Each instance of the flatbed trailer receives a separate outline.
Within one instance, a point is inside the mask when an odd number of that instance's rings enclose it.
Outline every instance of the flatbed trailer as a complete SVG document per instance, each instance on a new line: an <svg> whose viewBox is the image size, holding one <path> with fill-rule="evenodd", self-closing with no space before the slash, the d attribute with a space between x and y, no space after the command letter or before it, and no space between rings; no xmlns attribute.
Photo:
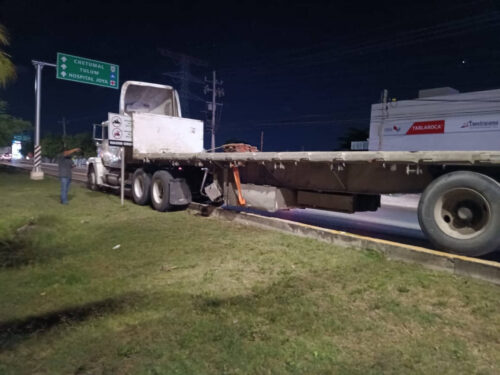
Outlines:
<svg viewBox="0 0 500 375"><path fill-rule="evenodd" d="M322 152L213 152L199 151L200 124L194 120L180 119L180 106L175 102L176 94L172 87L134 82L124 84L120 104L120 115L130 117L133 131L131 146L125 148L125 178L131 189L134 202L144 205L150 204L160 212L187 206L193 198L201 198L218 205L243 206L270 211L292 208L316 208L341 212L374 211L380 207L380 194L422 193L418 210L419 223L424 233L439 248L460 254L477 256L497 250L500 246L500 151L436 151L402 152L398 151ZM120 181L116 151L109 145L109 139L101 137L101 157L90 159L88 168L89 186L93 188L118 186ZM141 94L138 87L169 91L173 109L169 109L170 113L160 113L152 111L153 106L140 103L135 99L153 96ZM147 108L143 111L126 111L127 87L134 86L135 93L129 101L137 108ZM114 159L105 158L114 153Z"/></svg>

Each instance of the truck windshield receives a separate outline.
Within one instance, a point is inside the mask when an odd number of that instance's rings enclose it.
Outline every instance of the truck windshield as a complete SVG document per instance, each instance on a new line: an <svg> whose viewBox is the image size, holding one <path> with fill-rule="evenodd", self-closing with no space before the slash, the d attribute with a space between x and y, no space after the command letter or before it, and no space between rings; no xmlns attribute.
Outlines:
<svg viewBox="0 0 500 375"><path fill-rule="evenodd" d="M159 114L172 116L176 116L174 108L173 91L169 89L148 86L130 85L127 89L125 97L125 113L130 114L133 112L142 112Z"/></svg>

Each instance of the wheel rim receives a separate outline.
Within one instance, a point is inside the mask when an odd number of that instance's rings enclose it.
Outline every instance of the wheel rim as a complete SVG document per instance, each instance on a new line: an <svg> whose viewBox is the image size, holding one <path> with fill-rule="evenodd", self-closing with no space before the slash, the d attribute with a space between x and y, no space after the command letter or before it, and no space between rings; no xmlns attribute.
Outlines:
<svg viewBox="0 0 500 375"><path fill-rule="evenodd" d="M152 193L152 197L155 203L159 204L162 202L163 198L163 185L160 179L154 181L153 186Z"/></svg>
<svg viewBox="0 0 500 375"><path fill-rule="evenodd" d="M144 190L144 183L143 178L144 177L140 176L136 178L134 182L134 190L135 196L139 198L143 196Z"/></svg>
<svg viewBox="0 0 500 375"><path fill-rule="evenodd" d="M465 188L459 188L446 191L437 201L434 208L434 218L439 228L446 234L457 239L469 239L474 238L480 235L485 231L491 215L491 208L488 202L482 194L474 190Z"/></svg>

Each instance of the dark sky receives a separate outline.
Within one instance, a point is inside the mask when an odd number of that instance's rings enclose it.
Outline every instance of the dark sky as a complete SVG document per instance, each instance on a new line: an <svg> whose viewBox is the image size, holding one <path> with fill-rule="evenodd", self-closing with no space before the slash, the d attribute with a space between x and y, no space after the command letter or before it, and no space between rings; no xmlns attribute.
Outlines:
<svg viewBox="0 0 500 375"><path fill-rule="evenodd" d="M334 150L338 139L348 127L369 128L370 105L379 101L381 89L388 88L390 98L407 99L416 97L418 89L448 86L464 91L500 88L500 5L498 0L382 1L357 2L353 1L268 1L262 2L160 1L44 1L0 0L0 21L11 33L11 46L7 49L18 68L18 80L0 93L0 98L8 101L12 114L31 120L34 115L33 68L31 59L54 62L58 51L120 65L120 81L137 80L170 84L179 89L181 82L165 74L181 72L179 62L160 54L161 48L191 56L206 62L207 66L191 65L192 78L204 78L216 70L226 93L217 133L217 145L232 137L257 145L260 141L260 132L264 131L265 150ZM57 80L54 69L46 67L43 76L42 134L61 132L60 120L64 115L68 120L68 133L90 131L92 124L105 120L108 112L117 112L119 92L111 89ZM189 117L205 119L203 85L190 83Z"/></svg>

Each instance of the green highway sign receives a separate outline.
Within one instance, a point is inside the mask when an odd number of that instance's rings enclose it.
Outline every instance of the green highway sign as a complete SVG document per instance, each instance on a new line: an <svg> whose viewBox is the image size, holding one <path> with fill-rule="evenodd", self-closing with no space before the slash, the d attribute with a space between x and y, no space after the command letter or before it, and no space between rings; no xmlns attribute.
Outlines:
<svg viewBox="0 0 500 375"><path fill-rule="evenodd" d="M75 56L63 53L57 53L57 60L56 77L60 79L83 83L91 84L110 88L119 89L119 66L117 65Z"/></svg>

